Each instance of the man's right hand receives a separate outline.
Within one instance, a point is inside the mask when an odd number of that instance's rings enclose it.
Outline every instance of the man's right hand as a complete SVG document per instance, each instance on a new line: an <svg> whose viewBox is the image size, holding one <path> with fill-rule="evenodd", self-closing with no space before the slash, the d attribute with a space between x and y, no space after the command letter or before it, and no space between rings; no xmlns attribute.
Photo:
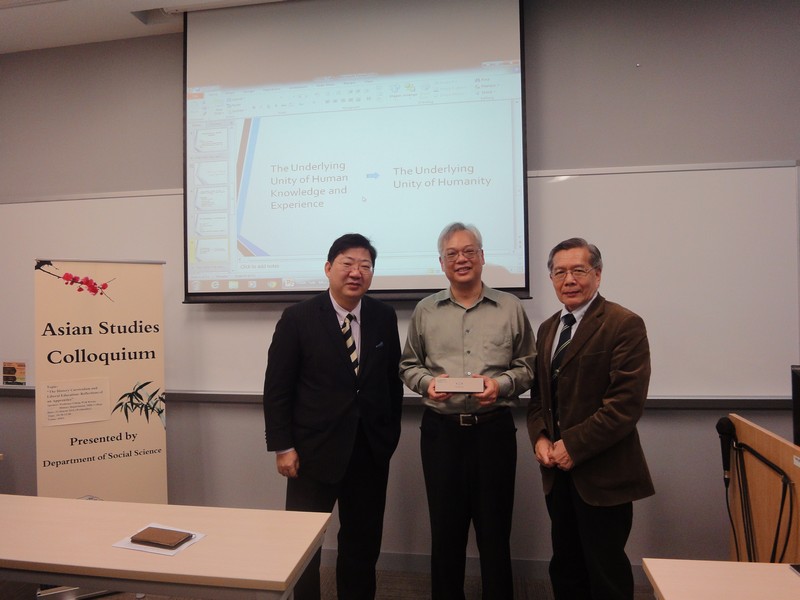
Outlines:
<svg viewBox="0 0 800 600"><path fill-rule="evenodd" d="M557 465L552 458L551 453L553 449L553 444L549 438L544 434L540 434L535 443L534 450L537 461L543 466L547 468L551 468Z"/></svg>
<svg viewBox="0 0 800 600"><path fill-rule="evenodd" d="M278 473L283 476L291 478L296 478L299 470L299 454L294 450L288 450L290 451L276 454L276 461Z"/></svg>
<svg viewBox="0 0 800 600"><path fill-rule="evenodd" d="M448 399L453 395L452 393L438 392L436 390L436 377L433 377L430 382L427 391L427 397L432 400L440 402L444 401ZM447 373L439 376L442 377L448 377Z"/></svg>

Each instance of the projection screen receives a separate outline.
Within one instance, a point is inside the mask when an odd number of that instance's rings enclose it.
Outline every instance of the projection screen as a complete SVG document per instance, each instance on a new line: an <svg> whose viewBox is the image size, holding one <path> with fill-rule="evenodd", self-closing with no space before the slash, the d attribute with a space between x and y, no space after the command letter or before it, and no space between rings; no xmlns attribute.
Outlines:
<svg viewBox="0 0 800 600"><path fill-rule="evenodd" d="M291 300L328 288L323 268L331 241L347 232L366 234L378 250L371 293L388 298L417 298L446 286L435 245L441 228L455 220L476 225L483 234L485 257L484 282L522 296L528 295L528 257L520 3L516 0L298 0L188 13L186 22L185 187L185 295L188 302Z"/></svg>

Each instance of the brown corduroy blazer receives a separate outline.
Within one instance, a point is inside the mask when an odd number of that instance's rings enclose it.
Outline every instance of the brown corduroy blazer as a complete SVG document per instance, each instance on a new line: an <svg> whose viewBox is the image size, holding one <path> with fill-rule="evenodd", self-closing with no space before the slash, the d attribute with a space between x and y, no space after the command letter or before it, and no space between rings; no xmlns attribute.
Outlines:
<svg viewBox="0 0 800 600"><path fill-rule="evenodd" d="M577 328L563 358L557 378L561 437L575 465L572 471L573 483L585 503L597 506L612 506L653 495L654 489L636 427L646 400L651 369L649 347L644 321L631 311L598 295L593 301ZM560 311L540 325L537 337L536 378L528 411L528 430L533 445L542 432L552 439L553 421L550 390L551 384L550 370L551 350L560 319ZM555 474L553 469L541 467L545 494L550 492Z"/></svg>

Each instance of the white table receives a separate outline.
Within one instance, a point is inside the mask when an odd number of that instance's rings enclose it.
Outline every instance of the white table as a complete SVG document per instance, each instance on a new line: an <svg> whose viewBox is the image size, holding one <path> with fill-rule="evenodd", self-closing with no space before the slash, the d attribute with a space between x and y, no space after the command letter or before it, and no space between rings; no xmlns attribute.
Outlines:
<svg viewBox="0 0 800 600"><path fill-rule="evenodd" d="M97 589L232 600L264 600L291 598L293 586L314 553L321 545L331 514L244 509L236 509L0 495L0 579ZM171 557L111 546L151 523L156 523L206 534L204 538Z"/></svg>
<svg viewBox="0 0 800 600"><path fill-rule="evenodd" d="M754 563L726 561L681 560L644 558L643 567L655 591L656 598L660 600L709 600L713 599L732 600L800 600L800 575L787 564Z"/></svg>

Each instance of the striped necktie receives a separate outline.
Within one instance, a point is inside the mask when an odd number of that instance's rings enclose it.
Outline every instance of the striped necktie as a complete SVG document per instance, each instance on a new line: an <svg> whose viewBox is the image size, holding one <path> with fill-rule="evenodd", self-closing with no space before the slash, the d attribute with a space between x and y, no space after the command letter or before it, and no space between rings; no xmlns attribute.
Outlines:
<svg viewBox="0 0 800 600"><path fill-rule="evenodd" d="M554 354L551 364L551 376L555 379L558 375L560 365L567 348L571 340L571 330L576 320L575 316L571 313L568 313L562 317L562 319L564 326L560 334L557 347Z"/></svg>
<svg viewBox="0 0 800 600"><path fill-rule="evenodd" d="M551 406L554 422L553 441L560 439L560 418L558 398L558 380L559 368L564 355L571 340L571 331L576 319L573 314L568 313L562 317L564 326L560 334L556 350L551 363Z"/></svg>
<svg viewBox="0 0 800 600"><path fill-rule="evenodd" d="M359 367L358 354L354 339L352 334L351 323L355 318L353 314L348 313L343 322L342 327L342 331L345 341L346 346L355 374L358 374Z"/></svg>

